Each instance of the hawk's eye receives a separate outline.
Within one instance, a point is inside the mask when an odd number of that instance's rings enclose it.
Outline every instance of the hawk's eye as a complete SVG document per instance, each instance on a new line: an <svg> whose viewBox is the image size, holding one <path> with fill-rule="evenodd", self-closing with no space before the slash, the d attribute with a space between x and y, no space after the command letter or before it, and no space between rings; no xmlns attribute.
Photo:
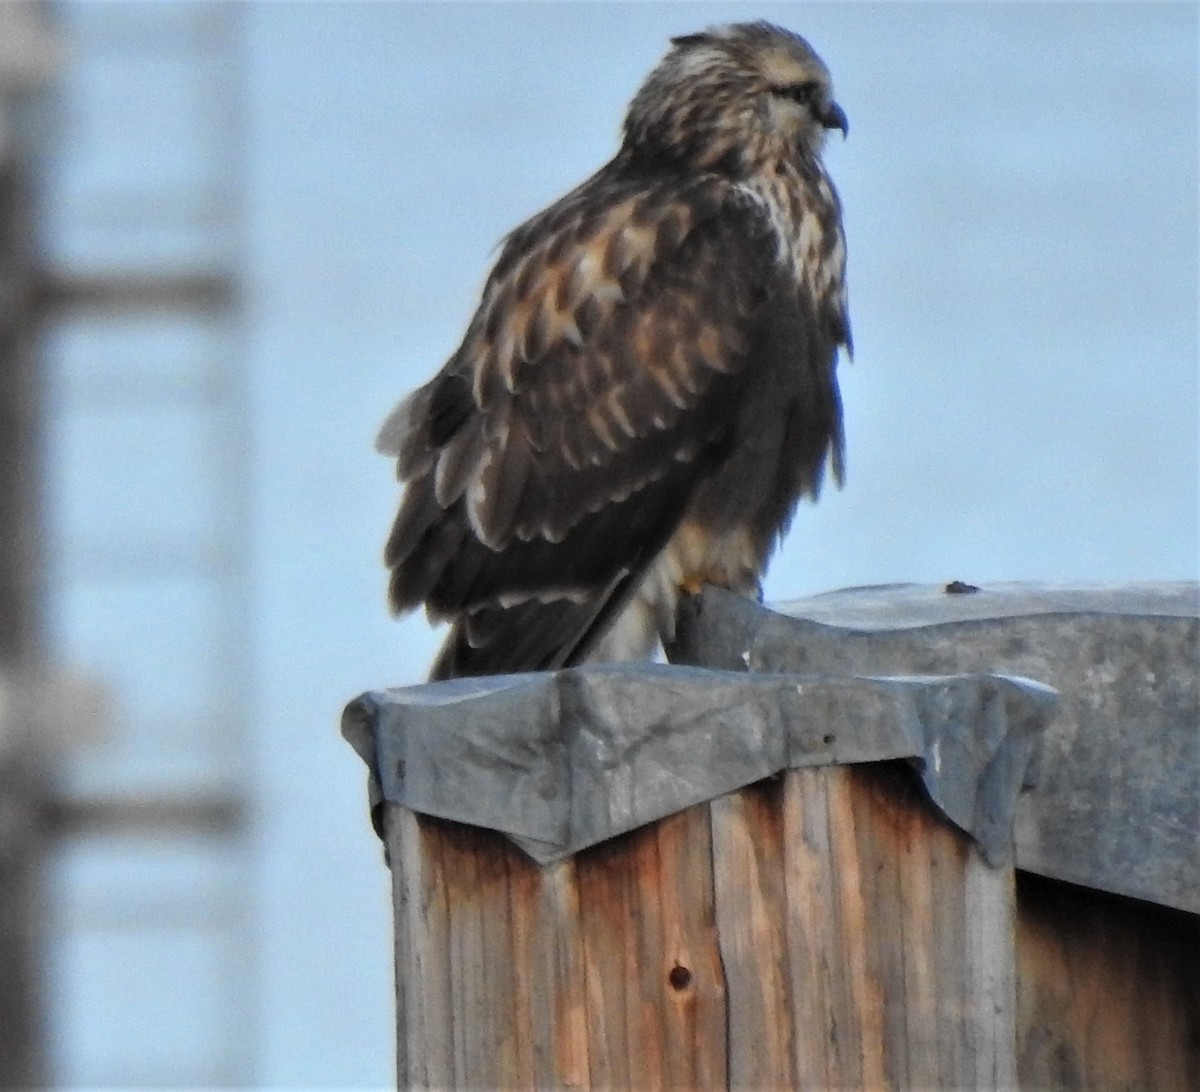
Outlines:
<svg viewBox="0 0 1200 1092"><path fill-rule="evenodd" d="M778 93L797 102L802 105L811 105L818 95L820 88L818 81L809 80L803 82L778 89Z"/></svg>

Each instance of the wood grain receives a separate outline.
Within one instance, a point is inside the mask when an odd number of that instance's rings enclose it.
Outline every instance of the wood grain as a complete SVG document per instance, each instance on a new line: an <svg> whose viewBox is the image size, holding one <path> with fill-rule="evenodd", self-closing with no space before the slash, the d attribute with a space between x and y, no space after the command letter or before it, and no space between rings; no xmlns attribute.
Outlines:
<svg viewBox="0 0 1200 1092"><path fill-rule="evenodd" d="M723 1087L726 1073L725 996L713 901L712 860L707 806L703 804L576 856L587 981L587 1014L593 1083L598 1087Z"/></svg>
<svg viewBox="0 0 1200 1092"><path fill-rule="evenodd" d="M965 836L941 818L923 796L912 771L901 764L796 770L680 813L541 869L498 834L390 809L388 825L395 880L399 1075L403 1086L418 1088L989 1088L1011 1086L1015 1055L1011 874L985 867Z"/></svg>
<svg viewBox="0 0 1200 1092"><path fill-rule="evenodd" d="M1200 916L1023 873L1018 880L1018 1074L1022 1087L1105 1092L1152 1092L1200 1088Z"/></svg>
<svg viewBox="0 0 1200 1092"><path fill-rule="evenodd" d="M399 1084L410 1088L586 1088L723 1087L726 1077L725 997L712 894L712 857L707 806L700 806L543 869L495 833L389 809L387 820L394 869Z"/></svg>
<svg viewBox="0 0 1200 1092"><path fill-rule="evenodd" d="M791 990L786 931L784 881L782 869L782 785L774 779L713 800L710 805L712 829L717 923L722 961L725 969L729 1019L729 1086L749 1089L795 1087L796 1079L792 1041Z"/></svg>

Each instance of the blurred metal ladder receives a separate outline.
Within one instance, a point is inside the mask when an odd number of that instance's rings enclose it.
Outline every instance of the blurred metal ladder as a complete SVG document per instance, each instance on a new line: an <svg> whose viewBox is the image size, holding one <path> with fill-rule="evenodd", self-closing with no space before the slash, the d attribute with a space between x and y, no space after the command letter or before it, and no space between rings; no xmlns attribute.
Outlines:
<svg viewBox="0 0 1200 1092"><path fill-rule="evenodd" d="M62 1086L245 1086L253 1081L257 1007L248 787L251 632L248 610L249 392L240 311L241 7L223 3L105 3L67 0L54 8L66 54L44 176L46 426L48 633L55 658L89 671L112 689L117 713L113 732L83 748L72 762L55 823L62 836L52 891L49 1045L52 1081Z"/></svg>

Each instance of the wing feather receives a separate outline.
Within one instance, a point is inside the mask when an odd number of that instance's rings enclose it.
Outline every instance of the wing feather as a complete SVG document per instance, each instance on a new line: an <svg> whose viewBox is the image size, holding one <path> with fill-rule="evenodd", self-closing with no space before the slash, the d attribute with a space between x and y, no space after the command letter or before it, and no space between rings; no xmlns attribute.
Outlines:
<svg viewBox="0 0 1200 1092"><path fill-rule="evenodd" d="M604 172L512 234L503 248L462 345L437 378L411 398L385 427L387 450L396 452L407 491L387 549L393 608L401 612L424 602L431 617L456 620L435 674L557 666L578 657L601 633L680 520L697 486L727 454L737 407L747 386L765 300L785 288L765 217L728 182L716 177L657 184Z"/></svg>

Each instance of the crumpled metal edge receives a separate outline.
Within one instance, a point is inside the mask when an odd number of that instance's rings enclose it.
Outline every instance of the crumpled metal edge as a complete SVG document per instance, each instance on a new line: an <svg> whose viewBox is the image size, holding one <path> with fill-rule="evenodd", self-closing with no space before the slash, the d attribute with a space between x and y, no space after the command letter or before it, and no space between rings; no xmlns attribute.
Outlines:
<svg viewBox="0 0 1200 1092"><path fill-rule="evenodd" d="M588 666L554 672L459 680L365 693L346 707L341 731L370 768L371 807L378 831L384 801L424 814L501 831L542 865L790 768L911 759L934 805L975 840L993 866L1011 862L1015 808L1044 729L1057 705L1057 692L1035 681L1010 676L844 677L750 673L643 663Z"/></svg>

